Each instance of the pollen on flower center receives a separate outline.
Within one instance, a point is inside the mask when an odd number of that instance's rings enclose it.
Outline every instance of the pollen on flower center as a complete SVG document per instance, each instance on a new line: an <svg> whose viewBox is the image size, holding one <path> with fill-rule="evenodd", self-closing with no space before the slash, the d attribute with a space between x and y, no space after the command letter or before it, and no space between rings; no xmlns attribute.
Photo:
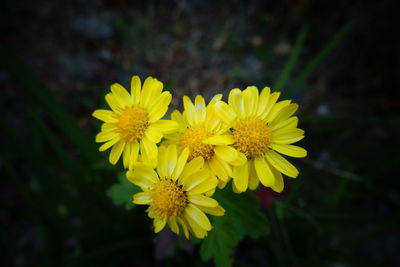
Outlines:
<svg viewBox="0 0 400 267"><path fill-rule="evenodd" d="M201 156L206 160L211 159L214 154L214 146L209 144L205 144L202 142L213 135L201 126L197 126L189 129L183 135L180 140L180 146L183 148L188 147L190 152L189 156L189 160Z"/></svg>
<svg viewBox="0 0 400 267"><path fill-rule="evenodd" d="M157 212L167 216L176 216L181 214L184 210L188 203L186 192L182 190L182 188L176 184L171 180L161 180L155 187L152 193L152 198L151 209Z"/></svg>
<svg viewBox="0 0 400 267"><path fill-rule="evenodd" d="M254 158L261 155L266 152L267 148L270 143L270 131L268 125L262 121L258 119L249 119L240 122L236 124L233 128L234 143L234 147L241 152L245 154L247 158Z"/></svg>
<svg viewBox="0 0 400 267"><path fill-rule="evenodd" d="M131 142L135 140L139 140L143 137L144 133L147 128L148 124L148 114L144 109L140 107L133 106L131 107L126 107L118 118L117 127L118 125L118 131L122 137L126 141Z"/></svg>

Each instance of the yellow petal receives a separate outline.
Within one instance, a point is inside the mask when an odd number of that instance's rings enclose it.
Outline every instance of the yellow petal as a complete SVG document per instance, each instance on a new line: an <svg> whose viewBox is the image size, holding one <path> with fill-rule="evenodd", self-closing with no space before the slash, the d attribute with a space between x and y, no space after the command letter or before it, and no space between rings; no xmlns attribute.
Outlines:
<svg viewBox="0 0 400 267"><path fill-rule="evenodd" d="M131 143L126 143L125 146L122 156L123 158L123 164L124 168L129 168L129 163L131 152Z"/></svg>
<svg viewBox="0 0 400 267"><path fill-rule="evenodd" d="M117 132L113 131L103 131L96 135L96 142L106 142L113 139L121 137L119 136L121 135Z"/></svg>
<svg viewBox="0 0 400 267"><path fill-rule="evenodd" d="M272 116L270 119L270 123L272 124L276 122L284 121L286 120L296 112L299 106L298 105L298 104L293 103L291 104L290 104L281 109L279 113L273 118Z"/></svg>
<svg viewBox="0 0 400 267"><path fill-rule="evenodd" d="M181 174L187 162L187 161L189 154L189 150L190 149L186 148L180 154L175 167L174 171L172 175L173 180L175 180L176 182L177 179Z"/></svg>
<svg viewBox="0 0 400 267"><path fill-rule="evenodd" d="M203 182L199 184L195 187L186 193L189 195L202 194L203 194L210 191L211 190L215 189L215 188L218 184L218 180L215 176L209 175L208 179L203 180Z"/></svg>
<svg viewBox="0 0 400 267"><path fill-rule="evenodd" d="M249 177L248 166L248 162L246 162L246 163L240 166L237 166L233 167L233 171L232 175L233 179L233 182L238 192L243 192L247 190Z"/></svg>
<svg viewBox="0 0 400 267"><path fill-rule="evenodd" d="M166 146L163 145L158 148L158 158L157 171L159 175L159 177L167 177L168 169L168 161L167 150L167 146Z"/></svg>
<svg viewBox="0 0 400 267"><path fill-rule="evenodd" d="M173 232L177 234L179 234L179 228L177 223L176 218L175 216L172 216L168 218L168 225L172 231Z"/></svg>
<svg viewBox="0 0 400 267"><path fill-rule="evenodd" d="M270 88L268 87L264 87L259 97L258 108L257 106L256 116L260 116L263 114L267 107L268 102L270 95Z"/></svg>
<svg viewBox="0 0 400 267"><path fill-rule="evenodd" d="M298 118L296 117L292 117L286 120L280 121L279 122L277 121L273 123L271 123L269 127L272 132L282 129L286 129L295 128L298 126Z"/></svg>
<svg viewBox="0 0 400 267"><path fill-rule="evenodd" d="M172 133L177 130L179 126L176 121L170 120L160 120L156 122L151 124L151 127L155 129L156 129L164 134Z"/></svg>
<svg viewBox="0 0 400 267"><path fill-rule="evenodd" d="M221 128L221 124L222 122L219 117L218 118L213 110L209 111L207 111L207 113L205 123L205 128L214 133L220 129Z"/></svg>
<svg viewBox="0 0 400 267"><path fill-rule="evenodd" d="M266 158L269 163L276 169L286 175L293 178L297 177L298 173L299 173L297 169L289 162L283 157L274 151L272 150L267 150L266 154Z"/></svg>
<svg viewBox="0 0 400 267"><path fill-rule="evenodd" d="M275 178L275 182L273 186L271 186L271 189L275 190L274 191L279 193L283 191L284 187L284 183L283 178L281 173L277 171L273 168L272 169L274 173Z"/></svg>
<svg viewBox="0 0 400 267"><path fill-rule="evenodd" d="M185 184L185 180L194 173L198 171L203 167L204 163L204 159L202 157L198 157L191 160L191 161L186 164L179 178L180 185L181 184Z"/></svg>
<svg viewBox="0 0 400 267"><path fill-rule="evenodd" d="M228 102L229 104L240 118L244 118L246 114L245 112L244 103L242 95L242 91L239 89L236 88L231 90L228 98Z"/></svg>
<svg viewBox="0 0 400 267"><path fill-rule="evenodd" d="M136 193L133 197L133 203L135 204L144 205L148 204L152 202L152 198L150 193L144 192L139 192L141 193Z"/></svg>
<svg viewBox="0 0 400 267"><path fill-rule="evenodd" d="M184 215L184 217L187 222L188 229L189 229L192 234L193 235L197 238L201 239L205 237L207 235L207 231L203 228L194 220L185 212Z"/></svg>
<svg viewBox="0 0 400 267"><path fill-rule="evenodd" d="M111 91L115 98L122 107L130 105L133 105L133 100L132 102L131 96L122 85L121 85L117 83L111 85Z"/></svg>
<svg viewBox="0 0 400 267"><path fill-rule="evenodd" d="M306 157L307 155L307 151L303 148L298 146L292 145L285 145L275 144L271 144L270 147L271 148L280 153L289 156L299 158Z"/></svg>
<svg viewBox="0 0 400 267"><path fill-rule="evenodd" d="M214 157L207 163L209 167L213 174L217 176L220 180L228 182L229 177L232 173L231 167L227 164L220 160L215 157Z"/></svg>
<svg viewBox="0 0 400 267"><path fill-rule="evenodd" d="M275 178L272 171L270 166L269 165L265 160L263 157L258 157L254 159L254 164L255 168L258 178L263 185L267 187L269 187L273 186L275 182Z"/></svg>
<svg viewBox="0 0 400 267"><path fill-rule="evenodd" d="M187 125L188 126L187 122L184 118L180 111L178 110L174 110L171 114L171 118L172 120L177 122L178 123L180 128L182 128L186 129Z"/></svg>
<svg viewBox="0 0 400 267"><path fill-rule="evenodd" d="M131 148L130 150L131 150L129 161L128 167L130 171L133 167L136 162L138 156L139 150L139 143L136 141L135 141L130 144Z"/></svg>
<svg viewBox="0 0 400 267"><path fill-rule="evenodd" d="M196 124L204 123L206 118L206 106L204 98L200 95L197 95L195 99L194 109L195 111L195 120Z"/></svg>
<svg viewBox="0 0 400 267"><path fill-rule="evenodd" d="M237 116L235 111L229 105L222 101L217 101L213 106L214 111L216 116L218 116L224 123L229 125L233 123Z"/></svg>
<svg viewBox="0 0 400 267"><path fill-rule="evenodd" d="M155 218L154 219L153 223L155 230L154 228L155 233L157 233L161 231L165 226L167 221L166 217L161 218L157 217Z"/></svg>
<svg viewBox="0 0 400 267"><path fill-rule="evenodd" d="M125 145L125 141L120 140L116 145L114 145L110 153L109 158L109 162L114 165L116 164L120 157L124 149Z"/></svg>
<svg viewBox="0 0 400 267"><path fill-rule="evenodd" d="M108 131L117 131L118 129L118 128L115 123L103 123L101 126L101 131L107 132Z"/></svg>
<svg viewBox="0 0 400 267"><path fill-rule="evenodd" d="M214 207L218 206L218 202L212 198L201 195L189 195L188 198L189 201L194 204L207 207Z"/></svg>
<svg viewBox="0 0 400 267"><path fill-rule="evenodd" d="M219 180L217 187L220 189L226 188L225 187L228 182L226 181Z"/></svg>
<svg viewBox="0 0 400 267"><path fill-rule="evenodd" d="M249 162L249 188L250 190L254 190L257 189L258 185L259 185L260 181L257 174L255 169L254 162Z"/></svg>
<svg viewBox="0 0 400 267"><path fill-rule="evenodd" d="M215 207L209 207L199 206L199 210L200 209L204 212L211 215L216 216L223 216L225 213L225 211L223 207L219 205Z"/></svg>
<svg viewBox="0 0 400 267"><path fill-rule="evenodd" d="M108 110L97 109L99 110L95 110L92 114L92 116L102 121L110 123L118 122L118 120L114 117L114 113L112 111Z"/></svg>
<svg viewBox="0 0 400 267"><path fill-rule="evenodd" d="M105 99L106 101L113 111L118 113L121 109L121 106L112 93L108 93L107 95L106 93Z"/></svg>
<svg viewBox="0 0 400 267"><path fill-rule="evenodd" d="M280 95L280 93L279 92L275 92L271 94L270 94L267 105L264 110L259 116L262 120L266 120L265 119L271 110L274 106Z"/></svg>
<svg viewBox="0 0 400 267"><path fill-rule="evenodd" d="M127 179L131 182L137 185L143 189L148 189L153 188L155 184L159 182L159 181L158 177L156 173L152 168L148 167L138 167L133 171L128 171L126 174Z"/></svg>
<svg viewBox="0 0 400 267"><path fill-rule="evenodd" d="M138 105L140 101L141 87L141 81L139 77L137 76L133 76L131 80L131 97L133 104L134 105Z"/></svg>
<svg viewBox="0 0 400 267"><path fill-rule="evenodd" d="M184 234L187 240L188 238L189 240L189 235L188 224L185 220L180 217L176 217L177 222L181 225L184 232Z"/></svg>
<svg viewBox="0 0 400 267"><path fill-rule="evenodd" d="M167 173L167 177L171 177L177 163L177 149L175 145L169 145L167 149L167 166L168 164Z"/></svg>
<svg viewBox="0 0 400 267"><path fill-rule="evenodd" d="M158 149L155 143L150 141L145 137L141 139L140 144L140 149L142 158L144 163L150 165L148 166L153 166L153 167L157 165L158 155Z"/></svg>
<svg viewBox="0 0 400 267"><path fill-rule="evenodd" d="M290 129L289 129L283 128L285 129L280 129L274 132L272 132L271 137L272 143L279 144L291 144L300 140L304 138L304 131L298 128Z"/></svg>
<svg viewBox="0 0 400 267"><path fill-rule="evenodd" d="M238 152L238 156L237 156L236 160L230 162L228 163L234 166L239 166L244 164L247 160L247 157L243 154L244 153Z"/></svg>
<svg viewBox="0 0 400 267"><path fill-rule="evenodd" d="M155 122L159 120L164 116L168 109L168 107L171 101L172 97L171 93L166 91L167 92L163 92L153 104L150 108L149 117L149 123L151 123Z"/></svg>
<svg viewBox="0 0 400 267"><path fill-rule="evenodd" d="M227 162L232 162L236 160L238 156L238 151L232 147L228 146L218 146L214 148L214 150L215 154L221 159Z"/></svg>
<svg viewBox="0 0 400 267"><path fill-rule="evenodd" d="M291 100L285 100L277 103L273 106L267 116L263 118L263 120L268 122L271 123L280 112L291 103Z"/></svg>
<svg viewBox="0 0 400 267"><path fill-rule="evenodd" d="M100 146L99 151L104 151L106 150L121 140L120 139L118 136L117 138L115 138L107 142Z"/></svg>
<svg viewBox="0 0 400 267"><path fill-rule="evenodd" d="M207 107L207 113L212 112L213 112L214 108L213 105L217 102L221 100L223 95L222 94L218 94L214 96L209 103Z"/></svg>
<svg viewBox="0 0 400 267"><path fill-rule="evenodd" d="M232 135L215 135L203 141L203 143L207 144L218 145L227 145L235 143Z"/></svg>
<svg viewBox="0 0 400 267"><path fill-rule="evenodd" d="M159 128L154 127L151 125L146 129L145 134L146 138L150 141L155 143L159 143L161 140L163 136L163 134L162 132L157 129Z"/></svg>
<svg viewBox="0 0 400 267"><path fill-rule="evenodd" d="M140 106L149 109L153 103L159 96L161 93L163 86L163 84L159 81L158 80L151 77L149 77L145 80L141 94Z"/></svg>
<svg viewBox="0 0 400 267"><path fill-rule="evenodd" d="M244 90L242 94L244 105L245 112L247 116L252 116L256 115L258 105L259 97L259 93L257 87L253 86L249 86Z"/></svg>
<svg viewBox="0 0 400 267"><path fill-rule="evenodd" d="M196 113L194 105L188 96L185 95L183 98L184 111L183 114L186 118L189 125L191 126L195 126L196 124Z"/></svg>
<svg viewBox="0 0 400 267"><path fill-rule="evenodd" d="M210 222L206 215L198 208L194 205L189 203L185 210L185 212L189 218L196 222L199 225L205 230L207 231L211 230L212 227Z"/></svg>
<svg viewBox="0 0 400 267"><path fill-rule="evenodd" d="M201 170L194 173L190 176L186 178L184 183L183 186L183 190L188 191L192 190L195 187L200 184L208 178L209 178L210 175L208 171L206 170Z"/></svg>

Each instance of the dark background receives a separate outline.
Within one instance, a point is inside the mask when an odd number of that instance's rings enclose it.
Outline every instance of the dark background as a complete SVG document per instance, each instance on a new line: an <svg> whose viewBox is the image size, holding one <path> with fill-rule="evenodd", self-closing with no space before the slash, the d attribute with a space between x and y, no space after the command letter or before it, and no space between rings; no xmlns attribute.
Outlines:
<svg viewBox="0 0 400 267"><path fill-rule="evenodd" d="M291 99L299 104L300 127L306 131L306 138L298 144L308 149L309 155L305 160L292 160L301 171L298 180L286 178L286 191L279 196L265 190L258 194L271 223L271 234L255 240L247 238L236 248L234 255L237 266L396 266L399 246L399 167L400 101L396 93L399 89L398 14L394 1L314 1L310 0L262 1L144 1L140 5L129 1L22 1L1 2L0 83L0 137L1 143L0 166L0 256L4 266L115 266L183 265L204 266L198 254L198 245L191 245L165 232L155 239L143 207L128 210L114 205L106 193L109 187L117 181L117 174L123 166L112 166L107 163L108 153L98 153L94 138L100 124L90 116L94 109L106 106L103 99L112 83L119 82L128 87L132 75L157 77L174 95L170 110L180 107L181 96L202 93L208 100L214 94L222 92L226 95L233 87L244 88L249 85L269 86L284 93L282 99Z"/></svg>

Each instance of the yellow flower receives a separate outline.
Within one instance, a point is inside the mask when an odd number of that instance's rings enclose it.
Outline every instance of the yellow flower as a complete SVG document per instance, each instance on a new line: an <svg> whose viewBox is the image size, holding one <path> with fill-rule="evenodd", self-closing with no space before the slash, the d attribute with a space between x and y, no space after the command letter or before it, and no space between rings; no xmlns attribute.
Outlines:
<svg viewBox="0 0 400 267"><path fill-rule="evenodd" d="M189 155L188 149L184 149L181 154L178 154L176 145L171 145L167 147L163 146L159 148L159 161L156 171L150 167L146 166L138 166L132 171L127 171L127 179L138 186L144 191L133 195L133 203L145 205L149 205L148 211L148 216L154 220L153 223L156 233L162 230L167 223L172 231L179 235L179 225L180 225L187 239L190 233L198 238L204 238L212 227L210 222L205 213L221 217L224 213L224 209L212 198L205 196L204 193L214 189L218 183L217 179L209 174L208 170L202 169L204 162L203 158L199 157L193 159L187 163Z"/></svg>
<svg viewBox="0 0 400 267"><path fill-rule="evenodd" d="M109 157L110 164L116 164L122 154L124 167L132 169L140 151L140 153L144 162L151 163L153 167L157 162L157 156L158 150L156 144L160 141L164 134L172 132L178 128L177 123L170 120L161 120L167 111L171 99L171 95L168 91L162 92L163 84L156 79L148 76L141 89L141 79L137 76L133 76L131 82L131 93L129 94L124 87L117 83L111 86L111 93L106 94L105 99L112 110L105 110L99 109L94 111L92 115L96 118L103 121L101 131L96 137L96 142L106 142L99 148L100 152L112 147Z"/></svg>
<svg viewBox="0 0 400 267"><path fill-rule="evenodd" d="M232 174L232 169L231 165L239 165L245 162L245 156L230 145L234 141L231 134L225 134L229 129L215 115L212 106L215 102L220 100L222 96L219 94L214 97L206 107L204 98L200 95L196 96L194 103L186 96L183 97L184 110L183 114L176 110L171 114L171 118L179 124L178 130L172 134L165 135L166 140L165 144L176 144L181 152L185 148L189 148L189 160L200 156L204 159L205 163L204 167L220 179L219 187L225 186Z"/></svg>
<svg viewBox="0 0 400 267"><path fill-rule="evenodd" d="M232 175L233 181L233 187L236 192L242 192L246 191L248 187L252 190L256 189L260 181L265 187L270 187L277 192L281 192L284 186L282 173L290 177L295 178L299 173L297 169L279 153L293 157L305 157L307 154L306 150L292 144L304 138L304 131L298 128L298 118L291 116L298 110L298 105L288 100L277 102L280 95L278 92L270 93L270 88L265 87L259 96L257 87L251 86L244 90L232 89L229 95L228 104L222 101L218 101L214 106L215 113L231 128L231 133L234 140L233 146L239 151L245 154L247 159L246 163L240 166L234 167Z"/></svg>

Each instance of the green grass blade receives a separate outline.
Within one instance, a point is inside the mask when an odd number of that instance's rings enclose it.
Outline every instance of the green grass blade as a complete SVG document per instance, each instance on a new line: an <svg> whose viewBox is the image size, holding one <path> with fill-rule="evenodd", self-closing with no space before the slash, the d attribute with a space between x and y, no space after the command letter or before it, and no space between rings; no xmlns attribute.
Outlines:
<svg viewBox="0 0 400 267"><path fill-rule="evenodd" d="M308 31L308 27L304 26L300 31L297 38L293 49L288 60L287 61L283 70L274 85L273 89L277 91L282 91L283 88L286 84L289 78L291 73L296 65L297 62L300 56Z"/></svg>
<svg viewBox="0 0 400 267"><path fill-rule="evenodd" d="M99 156L97 152L93 141L83 134L82 129L78 126L76 121L61 105L57 103L53 95L42 82L40 82L30 70L24 66L24 64L17 59L14 54L1 44L0 45L0 65L4 70L8 72L11 77L25 90L25 95L27 99L31 104L44 109L49 117L53 120L54 124L68 137L88 161L93 161Z"/></svg>
<svg viewBox="0 0 400 267"><path fill-rule="evenodd" d="M309 61L294 81L292 85L291 85L284 94L291 97L297 88L298 89L306 80L310 75L325 58L330 54L334 47L336 47L347 33L348 33L350 29L352 24L348 23L340 29L326 45Z"/></svg>

